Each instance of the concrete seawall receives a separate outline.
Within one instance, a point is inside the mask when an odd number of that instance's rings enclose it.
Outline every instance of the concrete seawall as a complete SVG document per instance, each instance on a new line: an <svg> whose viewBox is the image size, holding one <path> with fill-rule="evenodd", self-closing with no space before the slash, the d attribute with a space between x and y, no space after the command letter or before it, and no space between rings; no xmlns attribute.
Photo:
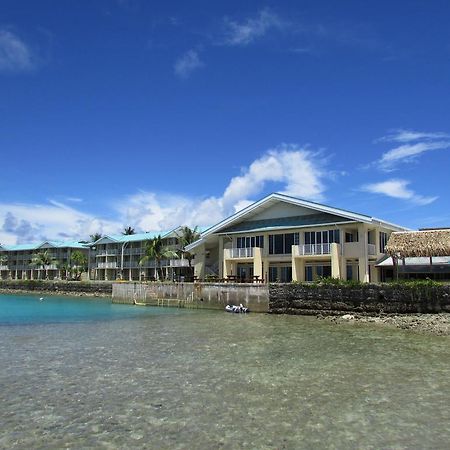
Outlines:
<svg viewBox="0 0 450 450"><path fill-rule="evenodd" d="M384 313L394 314L433 313L450 312L450 285L423 285L379 284L362 284L358 286L343 286L289 283L291 284L272 284L269 288L269 312L273 313L288 314L313 315L319 314L330 315L339 315L347 313L375 314Z"/></svg>
<svg viewBox="0 0 450 450"><path fill-rule="evenodd" d="M114 303L127 303L132 304L134 301L150 305L171 306L204 309L218 309L223 310L227 304L242 304L254 312L267 312L269 308L269 291L267 285L223 283L151 283L147 284L131 283L113 283L112 299Z"/></svg>

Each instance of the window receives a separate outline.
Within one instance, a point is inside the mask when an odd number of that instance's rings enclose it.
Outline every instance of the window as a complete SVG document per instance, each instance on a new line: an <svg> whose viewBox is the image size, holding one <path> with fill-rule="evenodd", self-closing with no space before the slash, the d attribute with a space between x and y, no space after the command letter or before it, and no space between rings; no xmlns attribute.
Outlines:
<svg viewBox="0 0 450 450"><path fill-rule="evenodd" d="M314 232L305 232L305 244L317 244L340 243L340 234L339 230L335 229L333 230L322 231Z"/></svg>
<svg viewBox="0 0 450 450"><path fill-rule="evenodd" d="M291 254L292 250L292 245L299 245L299 233L287 233L285 234L281 234L269 235L269 254Z"/></svg>
<svg viewBox="0 0 450 450"><path fill-rule="evenodd" d="M264 236L260 235L262 236L242 237L238 237L236 240L236 247L239 248L252 248L256 247L263 248L264 246Z"/></svg>
<svg viewBox="0 0 450 450"><path fill-rule="evenodd" d="M384 232L380 232L380 253L385 253L385 247L387 243L388 239L388 234Z"/></svg>

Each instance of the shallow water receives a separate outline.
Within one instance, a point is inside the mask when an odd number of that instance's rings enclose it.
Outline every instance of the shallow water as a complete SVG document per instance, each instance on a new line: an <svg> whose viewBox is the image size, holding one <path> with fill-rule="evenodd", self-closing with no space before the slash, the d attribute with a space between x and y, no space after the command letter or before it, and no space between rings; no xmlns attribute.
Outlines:
<svg viewBox="0 0 450 450"><path fill-rule="evenodd" d="M450 339L443 337L418 335L399 330L349 325L338 326L306 317L273 316L260 314L234 315L225 312L111 305L108 301L48 297L39 303L38 297L0 296L0 448L125 448L129 447L166 448L374 448L447 448L450 440Z"/></svg>

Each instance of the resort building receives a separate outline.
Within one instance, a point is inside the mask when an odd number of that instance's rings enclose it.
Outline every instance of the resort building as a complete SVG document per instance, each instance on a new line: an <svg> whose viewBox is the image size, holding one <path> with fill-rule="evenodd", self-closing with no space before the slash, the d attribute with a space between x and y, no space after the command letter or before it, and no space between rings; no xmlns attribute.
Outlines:
<svg viewBox="0 0 450 450"><path fill-rule="evenodd" d="M64 241L46 241L38 244L24 244L5 246L0 246L0 279L32 280L43 279L60 279L65 278L69 268L73 266L72 254L77 251L87 256L89 252L89 248L87 244L82 242ZM35 257L44 252L48 259L47 264L34 264Z"/></svg>
<svg viewBox="0 0 450 450"><path fill-rule="evenodd" d="M365 215L280 194L274 193L251 205L203 232L199 240L187 247L187 250L195 254L195 276L201 280L217 278L230 281L237 280L264 282L312 281L320 277L333 277L345 280L359 280L365 282L380 282L381 272L376 263L385 255L385 247L392 232L405 231L406 228Z"/></svg>
<svg viewBox="0 0 450 450"><path fill-rule="evenodd" d="M445 281L450 280L450 229L446 228L438 229L422 229L418 231L400 232L396 232L392 233L387 244L386 249L387 255L379 261L376 266L381 271L381 281L390 281L397 278L406 279L429 279Z"/></svg>
<svg viewBox="0 0 450 450"><path fill-rule="evenodd" d="M141 233L129 235L107 235L92 243L89 258L89 275L92 280L115 280L119 279L131 281L149 281L157 279L157 260L149 259L141 264L140 262L146 253L146 245L152 239L161 235L163 249L175 252L179 250L179 238L182 226L171 231L159 233ZM173 257L164 258L160 260L160 266L164 279L175 280L189 276L189 260L182 258Z"/></svg>

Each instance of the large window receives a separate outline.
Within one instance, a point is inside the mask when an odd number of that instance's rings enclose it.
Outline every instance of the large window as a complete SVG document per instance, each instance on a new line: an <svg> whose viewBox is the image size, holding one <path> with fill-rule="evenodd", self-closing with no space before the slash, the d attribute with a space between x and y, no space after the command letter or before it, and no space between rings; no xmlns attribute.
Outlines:
<svg viewBox="0 0 450 450"><path fill-rule="evenodd" d="M384 232L380 232L380 243L379 241L380 247L380 253L385 253L385 247L387 243L388 239L388 234Z"/></svg>
<svg viewBox="0 0 450 450"><path fill-rule="evenodd" d="M319 244L336 243L340 243L340 235L339 230L333 229L335 230L330 230L314 232L305 232L305 244Z"/></svg>
<svg viewBox="0 0 450 450"><path fill-rule="evenodd" d="M292 245L299 245L299 233L287 233L284 234L269 235L269 254L292 254Z"/></svg>
<svg viewBox="0 0 450 450"><path fill-rule="evenodd" d="M252 248L256 247L263 248L264 246L264 236L260 236L242 237L238 237L236 243L237 248Z"/></svg>

